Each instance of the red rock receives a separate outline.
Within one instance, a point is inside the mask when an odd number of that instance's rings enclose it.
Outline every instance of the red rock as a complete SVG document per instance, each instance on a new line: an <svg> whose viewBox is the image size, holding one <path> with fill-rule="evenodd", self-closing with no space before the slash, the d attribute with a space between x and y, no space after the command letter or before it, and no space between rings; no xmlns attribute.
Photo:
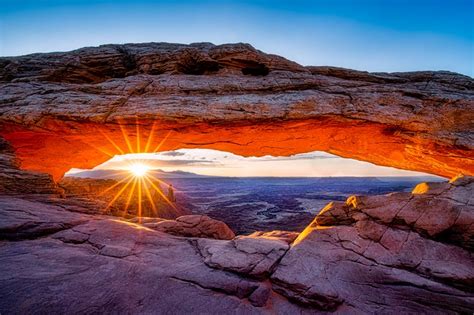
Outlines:
<svg viewBox="0 0 474 315"><path fill-rule="evenodd" d="M152 228L155 230L160 231L179 236L195 237L228 240L233 239L235 236L234 232L223 222L216 220L204 215L187 215L178 217L176 220L166 220L158 219L158 221L154 222L150 220L142 225Z"/></svg>
<svg viewBox="0 0 474 315"><path fill-rule="evenodd" d="M280 240L290 244L297 238L299 234L298 232L294 232L277 230L273 230L273 231L266 232L262 231L257 231L252 233L247 237L254 238L264 238L272 240Z"/></svg>
<svg viewBox="0 0 474 315"><path fill-rule="evenodd" d="M175 219L180 216L190 214L188 210L176 204L171 204L159 194L153 190L149 193L154 204L152 205L149 198L143 191L140 210L138 208L138 191L134 192L133 198L129 199L132 184L127 187L125 182L121 183L113 179L98 179L86 178L64 177L58 184L64 191L63 195L69 200L79 200L84 204L90 203L95 204L95 213L100 214L109 214L128 218L139 215L147 217L158 217L164 219Z"/></svg>
<svg viewBox="0 0 474 315"><path fill-rule="evenodd" d="M448 177L459 174L474 175L473 143L467 131L472 129L474 99L472 78L449 72L372 73L330 67L304 67L278 56L266 54L244 44L214 46L206 43L188 45L149 43L92 47L64 53L38 54L19 57L0 58L0 93L3 99L0 114L0 135L12 144L23 169L49 173L58 181L69 168L91 168L109 159L111 155L130 152L120 127L125 128L135 146L137 124L140 128L141 140L153 135L148 151L152 152L170 131L170 135L159 150L171 150L181 148L213 148L247 156L286 155L318 150L383 165L426 172ZM144 151L146 140L142 140L140 151Z"/></svg>
<svg viewBox="0 0 474 315"><path fill-rule="evenodd" d="M372 73L329 67L303 67L278 56L265 54L247 45L221 45L203 44L183 45L150 43L86 48L67 53L40 54L0 59L0 138L0 158L0 313L69 313L95 311L105 313L240 313L244 314L277 313L285 314L326 312L349 313L473 313L474 266L472 252L474 248L474 179L460 176L447 183L422 183L411 193L396 193L383 196L353 196L345 202L331 202L293 242L295 234L278 231L236 237L226 224L203 216L185 216L172 220L146 218L129 221L97 214L96 203L65 196L49 175L31 172L48 172L57 180L71 167L88 168L107 160L110 155L130 152L123 136L122 127L136 145L137 125L143 142L151 133L150 150L138 150L150 152L169 134L160 150L197 147L221 149L244 155L285 155L318 150L390 166L442 175L474 174L472 130L474 96L472 78L448 72Z"/></svg>
<svg viewBox="0 0 474 315"><path fill-rule="evenodd" d="M326 207L300 235L282 259L271 278L276 291L299 302L324 311L340 311L350 306L353 312L372 313L399 312L406 313L467 312L474 309L474 297L470 289L474 283L474 265L472 257L472 227L474 223L474 206L467 204L470 196L467 192L474 189L474 177L462 177L462 186L456 181L440 184L429 183L422 186L428 189L417 189L415 194L395 193L384 196L360 196L352 198L347 203L335 202Z"/></svg>

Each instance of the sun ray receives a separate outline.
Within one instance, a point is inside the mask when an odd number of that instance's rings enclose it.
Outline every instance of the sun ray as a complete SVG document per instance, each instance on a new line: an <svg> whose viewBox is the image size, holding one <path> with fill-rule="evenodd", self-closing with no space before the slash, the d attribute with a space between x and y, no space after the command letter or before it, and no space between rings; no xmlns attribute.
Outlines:
<svg viewBox="0 0 474 315"><path fill-rule="evenodd" d="M158 216L158 209L155 198L161 198L168 204L176 210L176 206L168 198L157 184L169 185L155 176L151 176L152 171L151 166L139 161L130 161L124 160L126 165L124 172L129 172L129 174L112 185L100 193L100 196L110 191L120 185L124 185L117 191L107 206L106 210L110 208L125 192L126 196L126 201L122 211L125 216L135 197L137 205L136 211L137 217L141 218L143 214L143 204L145 198L149 202L154 214ZM101 135L109 142L114 149L122 155L138 153L151 153L158 152L171 134L171 130L164 136L156 147L152 151L151 148L156 138L157 121L155 119L148 134L141 134L139 122L137 117L135 117L135 132L128 132L129 127L133 127L119 120L118 124L127 147L123 148L123 142L116 142L111 136L100 130ZM116 155L105 151L101 148L97 148L90 146L112 157ZM132 135L136 137L135 141L128 135ZM147 141L142 143L142 139ZM153 193L154 190L158 194Z"/></svg>
<svg viewBox="0 0 474 315"><path fill-rule="evenodd" d="M144 189L146 193L146 194L151 206L152 206L153 212L156 216L158 213L158 212L152 196L151 195L150 191L146 185L144 185Z"/></svg>
<svg viewBox="0 0 474 315"><path fill-rule="evenodd" d="M87 143L87 145L88 145L94 149L101 152L105 154L111 158L115 155L114 154L107 151L101 148L91 144L92 143Z"/></svg>
<svg viewBox="0 0 474 315"><path fill-rule="evenodd" d="M150 180L149 176L144 176L144 179L148 181L151 185L165 201L171 206L175 209L176 209L175 205L169 200L157 186Z"/></svg>
<svg viewBox="0 0 474 315"><path fill-rule="evenodd" d="M164 181L159 179L154 176L149 176L150 179L151 177L151 179L156 181L160 184L163 184L167 186L170 184ZM174 189L175 191L180 192L180 190L175 188ZM152 170L147 173L153 173L153 170Z"/></svg>
<svg viewBox="0 0 474 315"><path fill-rule="evenodd" d="M124 209L123 213L126 214L127 211L130 205L131 200L135 191L135 189L137 182L137 178L133 178L133 184L129 192L126 203Z"/></svg>
<svg viewBox="0 0 474 315"><path fill-rule="evenodd" d="M119 153L123 155L126 154L110 137L102 131L99 132L104 136L106 140L110 142Z"/></svg>
<svg viewBox="0 0 474 315"><path fill-rule="evenodd" d="M153 153L156 153L161 147L168 138L170 135L171 134L171 130L170 130L165 137L164 137L153 151Z"/></svg>
<svg viewBox="0 0 474 315"><path fill-rule="evenodd" d="M120 196L125 190L132 181L133 180L129 180L116 194L112 200L109 203L105 209L105 211L111 207L112 205Z"/></svg>
<svg viewBox="0 0 474 315"><path fill-rule="evenodd" d="M136 119L136 143L137 151L135 152L139 153L141 152L140 147L140 128L137 117Z"/></svg>
<svg viewBox="0 0 474 315"><path fill-rule="evenodd" d="M142 216L142 203L141 205L142 199L142 178L138 178L138 217L141 218Z"/></svg>
<svg viewBox="0 0 474 315"><path fill-rule="evenodd" d="M123 124L119 122L119 126L121 130L123 136L129 150L129 153L134 153L134 151L130 141L128 137L127 131L125 129L124 124Z"/></svg>
<svg viewBox="0 0 474 315"><path fill-rule="evenodd" d="M156 126L156 120L154 120L150 133L149 133L145 148L144 152L147 153L150 147L152 140L153 136Z"/></svg>
<svg viewBox="0 0 474 315"><path fill-rule="evenodd" d="M129 174L129 175L119 181L113 185L109 187L100 193L99 192L99 196L103 195L104 194L117 186L129 179L133 176L133 174Z"/></svg>

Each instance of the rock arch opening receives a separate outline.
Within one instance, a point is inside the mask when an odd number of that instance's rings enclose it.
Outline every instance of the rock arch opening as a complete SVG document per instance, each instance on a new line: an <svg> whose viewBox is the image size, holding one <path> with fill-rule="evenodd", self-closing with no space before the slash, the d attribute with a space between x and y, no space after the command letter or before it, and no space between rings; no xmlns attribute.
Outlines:
<svg viewBox="0 0 474 315"><path fill-rule="evenodd" d="M398 170L344 158L318 151L284 157L269 156L259 157L244 157L228 152L206 149L181 149L172 151L118 155L90 170L71 169L59 183L68 197L77 197L101 201L102 212L128 218L143 217L155 217L173 219L182 215L205 215L226 223L238 234L278 230L302 231L325 205L332 201L344 201L351 195L371 195L410 190L419 182L428 178L427 174ZM441 178L429 176L430 180L441 180Z"/></svg>
<svg viewBox="0 0 474 315"><path fill-rule="evenodd" d="M120 123L109 123L60 120L44 117L41 121L41 127L24 126L17 124L3 124L0 134L12 147L22 169L51 174L57 182L71 168L91 168L119 154L176 150L182 148L200 148L222 150L245 156L287 156L306 152L323 151L343 157L366 161L379 165L424 172L449 178L460 173L468 175L473 174L474 161L471 157L471 151L445 144L435 143L426 139L415 140L399 129L379 124L329 117L313 120L301 119L286 121L272 119L257 123L246 121L236 121L224 124L203 122L189 124L185 120L173 121L158 119L128 119L116 118Z"/></svg>
<svg viewBox="0 0 474 315"><path fill-rule="evenodd" d="M451 177L461 173L474 176L473 134L474 98L472 78L449 72L371 73L325 66L305 67L278 56L263 53L246 44L213 45L209 43L190 44L147 43L90 47L70 52L0 58L0 238L2 245L1 273L8 275L1 304L15 311L27 301L32 311L69 310L81 294L84 301L95 301L94 309L130 309L130 305L142 305L147 310L188 308L216 306L218 310L238 309L255 312L283 310L289 312L350 311L366 313L372 310L389 311L472 313L473 192L474 180L468 175L447 183L425 183L410 191L380 196L357 196L341 202L330 202L301 233L277 231L237 237L223 222L192 215L178 220L151 219L140 223L97 214L97 202L84 197L60 198L58 184L70 168L90 169L118 154L162 152L196 148L221 150L244 156L290 156L307 152L322 151L371 163ZM250 210L250 224L256 216L269 217L275 215L266 203L308 204L313 198L285 198L309 179L293 179L292 185L270 185L271 198L256 206L220 203L213 213L235 214L235 219L242 219L242 210ZM246 187L253 203L263 194L246 180L231 183L233 191ZM313 197L328 196L327 182L310 184ZM125 279L139 293L131 302L129 291L123 289L124 272L135 271ZM148 293L169 287L184 299L168 293L157 298ZM240 234L263 228L259 226L235 226L231 227ZM60 303L49 303L56 289L67 293ZM96 292L105 286L110 286L105 305ZM191 192L181 193L177 182L174 194L178 203ZM202 184L192 188L202 200ZM206 297L205 303L188 297ZM78 292L64 289L92 288ZM143 177L143 167L134 173ZM321 184L325 191L314 191ZM211 197L200 201L209 204ZM288 221L285 230L293 228ZM163 231L181 238L167 236Z"/></svg>

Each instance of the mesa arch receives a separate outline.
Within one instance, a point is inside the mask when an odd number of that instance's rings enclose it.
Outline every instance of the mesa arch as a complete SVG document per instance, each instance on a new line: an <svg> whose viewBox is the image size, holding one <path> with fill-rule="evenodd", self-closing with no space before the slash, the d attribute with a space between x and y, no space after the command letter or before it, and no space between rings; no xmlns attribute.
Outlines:
<svg viewBox="0 0 474 315"><path fill-rule="evenodd" d="M50 173L57 180L72 167L91 168L109 159L111 155L136 151L171 150L181 148L210 148L227 151L246 156L287 155L318 150L386 166L418 171L449 177L459 174L474 175L474 80L463 75L447 72L374 73L329 67L304 67L278 56L266 54L246 44L213 45L208 43L186 45L159 43L107 45L67 52L0 58L0 136L10 142L23 169ZM132 140L128 144L123 134Z"/></svg>

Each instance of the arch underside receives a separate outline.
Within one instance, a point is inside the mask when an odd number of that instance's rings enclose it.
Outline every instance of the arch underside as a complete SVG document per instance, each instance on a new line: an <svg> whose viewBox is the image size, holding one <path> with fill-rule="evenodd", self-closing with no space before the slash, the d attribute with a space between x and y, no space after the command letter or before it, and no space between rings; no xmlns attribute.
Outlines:
<svg viewBox="0 0 474 315"><path fill-rule="evenodd" d="M447 146L419 137L405 134L401 131L381 124L337 117L323 117L319 119L312 119L285 121L266 121L251 123L245 121L229 123L200 123L192 124L155 120L134 120L111 124L70 121L43 121L43 128L33 130L14 124L3 126L0 135L12 144L23 169L49 173L58 181L70 168L91 168L118 154L165 151L183 148L206 148L226 151L245 156L262 156L267 155L284 156L313 151L324 151L344 157L370 162L379 165L424 172L449 177L462 173L470 175L474 174L474 164L470 151Z"/></svg>

